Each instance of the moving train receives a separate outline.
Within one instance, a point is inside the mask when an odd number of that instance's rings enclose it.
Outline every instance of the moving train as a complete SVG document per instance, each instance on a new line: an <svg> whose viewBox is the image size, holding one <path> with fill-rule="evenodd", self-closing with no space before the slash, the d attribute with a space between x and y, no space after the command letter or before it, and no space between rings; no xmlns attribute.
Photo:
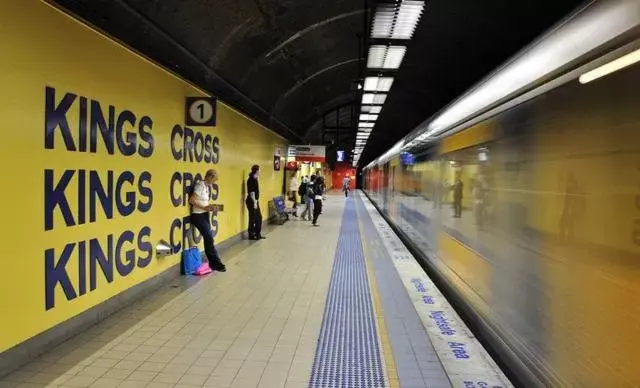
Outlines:
<svg viewBox="0 0 640 388"><path fill-rule="evenodd" d="M416 253L428 272L444 285L486 345L520 385L531 387L640 387L640 156L640 0L602 0L590 2L536 41L443 110L427 120L388 151L363 169L363 190Z"/></svg>

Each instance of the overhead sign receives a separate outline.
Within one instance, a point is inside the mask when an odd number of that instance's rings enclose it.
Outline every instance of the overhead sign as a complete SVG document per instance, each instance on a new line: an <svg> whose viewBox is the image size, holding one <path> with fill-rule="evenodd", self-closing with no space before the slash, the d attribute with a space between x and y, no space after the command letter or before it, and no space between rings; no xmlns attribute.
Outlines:
<svg viewBox="0 0 640 388"><path fill-rule="evenodd" d="M296 161L309 162L325 162L326 158L326 146L308 145L294 145L290 146L289 145L288 154L289 157L294 157Z"/></svg>
<svg viewBox="0 0 640 388"><path fill-rule="evenodd" d="M217 97L186 97L186 112L185 125L190 126L208 126L212 127L216 126L217 106Z"/></svg>

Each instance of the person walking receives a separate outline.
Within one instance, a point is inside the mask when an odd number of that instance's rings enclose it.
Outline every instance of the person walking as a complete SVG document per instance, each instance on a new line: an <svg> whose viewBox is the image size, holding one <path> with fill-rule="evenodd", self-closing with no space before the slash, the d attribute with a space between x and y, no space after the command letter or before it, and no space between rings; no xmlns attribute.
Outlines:
<svg viewBox="0 0 640 388"><path fill-rule="evenodd" d="M226 272L226 267L222 262L216 249L214 244L213 233L211 228L209 212L213 210L216 206L209 204L211 196L211 186L217 181L218 177L215 170L211 169L206 172L204 179L196 180L189 198L189 203L191 207L190 223L199 231L203 238L204 242L205 253L211 269L220 272Z"/></svg>
<svg viewBox="0 0 640 388"><path fill-rule="evenodd" d="M322 177L318 177L313 187L314 197L313 220L313 226L318 226L317 221L319 216L322 212L322 205L324 189L324 182Z"/></svg>
<svg viewBox="0 0 640 388"><path fill-rule="evenodd" d="M298 202L297 202L298 180L294 171L290 180L289 189L289 198L293 203L293 210L297 209ZM293 213L296 214L297 217L297 213Z"/></svg>
<svg viewBox="0 0 640 388"><path fill-rule="evenodd" d="M314 207L314 198L315 196L314 191L314 187L316 176L312 175L309 180L305 185L305 208L302 214L302 219L306 221L307 220L311 221Z"/></svg>
<svg viewBox="0 0 640 388"><path fill-rule="evenodd" d="M343 180L343 190L345 194L345 197L348 197L350 189L350 185L351 179L347 176L345 176Z"/></svg>
<svg viewBox="0 0 640 388"><path fill-rule="evenodd" d="M262 220L262 216L259 204L259 199L260 195L258 178L260 169L258 165L253 165L249 176L246 183L248 196L245 201L249 216L248 235L250 240L260 240L266 238L261 235Z"/></svg>

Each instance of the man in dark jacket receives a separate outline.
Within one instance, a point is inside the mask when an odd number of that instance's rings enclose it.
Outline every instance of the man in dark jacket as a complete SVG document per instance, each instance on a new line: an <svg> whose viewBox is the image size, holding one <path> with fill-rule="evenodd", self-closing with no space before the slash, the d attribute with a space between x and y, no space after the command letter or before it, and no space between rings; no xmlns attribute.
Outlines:
<svg viewBox="0 0 640 388"><path fill-rule="evenodd" d="M249 217L248 234L250 240L258 240L266 238L261 235L262 217L261 211L259 205L259 196L260 196L258 179L259 173L259 165L255 165L251 167L251 172L247 180L247 191L246 206L248 210Z"/></svg>
<svg viewBox="0 0 640 388"><path fill-rule="evenodd" d="M322 211L322 205L324 190L324 179L321 177L317 177L314 186L313 184L314 197L313 201L314 205L313 210L313 226L318 226L317 223L318 218Z"/></svg>

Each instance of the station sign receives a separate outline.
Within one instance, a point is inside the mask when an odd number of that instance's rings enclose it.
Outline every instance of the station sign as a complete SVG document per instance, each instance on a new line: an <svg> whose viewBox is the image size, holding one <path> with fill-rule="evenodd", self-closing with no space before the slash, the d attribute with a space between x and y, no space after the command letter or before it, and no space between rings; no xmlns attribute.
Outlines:
<svg viewBox="0 0 640 388"><path fill-rule="evenodd" d="M198 126L215 127L217 119L217 97L187 97L185 107L185 126Z"/></svg>
<svg viewBox="0 0 640 388"><path fill-rule="evenodd" d="M296 161L303 162L317 162L324 163L326 160L326 146L310 145L291 145L288 149L288 156L291 158L295 158Z"/></svg>

